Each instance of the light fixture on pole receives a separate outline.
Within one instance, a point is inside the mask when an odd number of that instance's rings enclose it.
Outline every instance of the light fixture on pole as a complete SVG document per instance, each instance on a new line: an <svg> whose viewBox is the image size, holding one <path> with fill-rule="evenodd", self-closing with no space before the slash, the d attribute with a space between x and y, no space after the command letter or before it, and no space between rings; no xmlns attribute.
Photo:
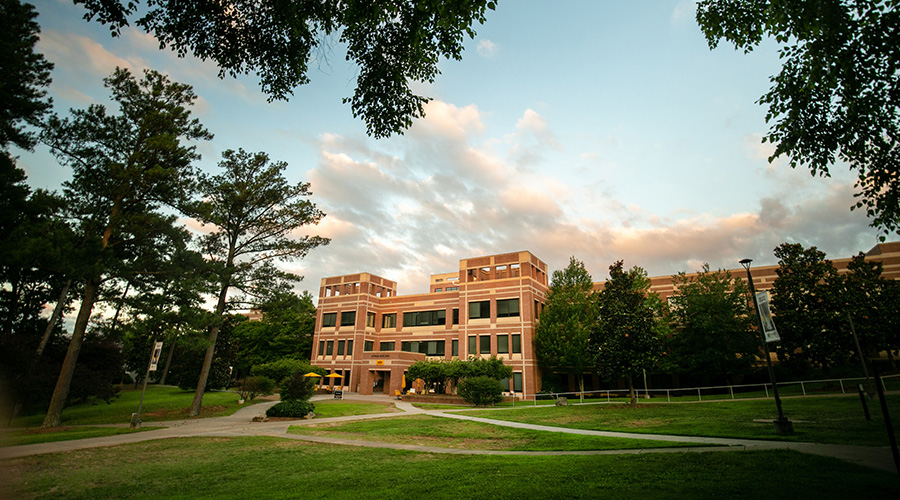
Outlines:
<svg viewBox="0 0 900 500"><path fill-rule="evenodd" d="M751 259L742 259L739 263L747 270L747 278L756 313L761 341L763 346L765 359L767 366L772 387L778 415L777 419L773 422L778 435L793 434L793 423L784 416L780 397L768 347L768 342L764 334L764 328L757 297L750 269Z"/></svg>

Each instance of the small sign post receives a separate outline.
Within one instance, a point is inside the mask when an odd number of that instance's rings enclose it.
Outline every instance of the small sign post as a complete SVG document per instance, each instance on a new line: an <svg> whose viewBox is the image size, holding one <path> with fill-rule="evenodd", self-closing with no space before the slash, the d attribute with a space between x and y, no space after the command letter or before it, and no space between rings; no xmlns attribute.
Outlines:
<svg viewBox="0 0 900 500"><path fill-rule="evenodd" d="M158 362L160 358L163 345L163 342L155 342L153 348L147 370L144 378L142 392L137 413L132 414L130 425L131 428L141 428L141 423L140 416L144 397L150 372L158 370L157 369Z"/></svg>

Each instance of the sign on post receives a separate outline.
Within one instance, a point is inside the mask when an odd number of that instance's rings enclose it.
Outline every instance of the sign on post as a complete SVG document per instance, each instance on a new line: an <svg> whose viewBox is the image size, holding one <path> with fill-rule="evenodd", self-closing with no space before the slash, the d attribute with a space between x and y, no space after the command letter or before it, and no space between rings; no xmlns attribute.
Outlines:
<svg viewBox="0 0 900 500"><path fill-rule="evenodd" d="M757 302L759 309L759 314L761 321L765 338L767 343L780 341L780 337L775 326L768 301L768 295L766 291L756 293Z"/></svg>
<svg viewBox="0 0 900 500"><path fill-rule="evenodd" d="M163 342L155 342L155 345L151 360L150 366L148 371L156 371L157 369L158 362L161 356L162 346L163 348Z"/></svg>

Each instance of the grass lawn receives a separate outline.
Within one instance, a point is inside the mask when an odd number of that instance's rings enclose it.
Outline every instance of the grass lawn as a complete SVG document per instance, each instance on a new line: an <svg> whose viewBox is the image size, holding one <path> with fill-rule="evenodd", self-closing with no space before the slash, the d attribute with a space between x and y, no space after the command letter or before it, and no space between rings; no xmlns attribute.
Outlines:
<svg viewBox="0 0 900 500"><path fill-rule="evenodd" d="M422 498L433 499L488 498L492 500L532 498L676 499L717 498L767 499L895 499L900 497L900 480L897 476L832 459L789 451L693 453L590 456L462 456L336 446L265 437L171 439L0 461L0 498L133 499L258 498L349 499Z"/></svg>
<svg viewBox="0 0 900 500"><path fill-rule="evenodd" d="M158 429L162 427L142 427L138 429L115 427L59 427L61 428L44 429L38 428L5 430L0 435L0 446L13 446L82 439L100 437Z"/></svg>
<svg viewBox="0 0 900 500"><path fill-rule="evenodd" d="M771 422L757 422L757 420L773 419L776 415L774 400L745 400L699 403L669 403L629 405L578 405L566 407L544 407L503 410L477 410L460 412L467 415L536 424L597 430L760 439L777 439L823 443L885 446L889 444L878 401L869 402L872 421L865 421L859 399L855 397L809 397L783 400L784 414L793 421L796 434L792 436L776 436ZM888 400L892 421L896 421L900 415L900 396L889 395Z"/></svg>
<svg viewBox="0 0 900 500"><path fill-rule="evenodd" d="M685 447L693 444L578 435L502 427L492 425L425 415L408 416L314 425L290 426L288 433L333 437L337 438L463 449L556 451L626 449L635 449L659 447Z"/></svg>
<svg viewBox="0 0 900 500"><path fill-rule="evenodd" d="M327 418L354 415L359 415L400 412L393 403L366 402L362 403L358 402L342 401L329 401L312 401L315 407L314 412L317 418Z"/></svg>
<svg viewBox="0 0 900 500"><path fill-rule="evenodd" d="M141 395L141 389L123 389L117 398L108 404L104 402L87 403L65 408L62 415L62 423L66 426L121 423L130 423L131 414L137 411ZM193 398L194 390L184 391L176 387L148 386L141 411L141 421L146 422L187 419ZM260 402L258 399L240 406L237 402L239 398L235 392L209 392L204 395L201 417L209 417L226 416L249 404ZM13 420L11 427L37 427L42 424L45 414L41 413L19 417Z"/></svg>

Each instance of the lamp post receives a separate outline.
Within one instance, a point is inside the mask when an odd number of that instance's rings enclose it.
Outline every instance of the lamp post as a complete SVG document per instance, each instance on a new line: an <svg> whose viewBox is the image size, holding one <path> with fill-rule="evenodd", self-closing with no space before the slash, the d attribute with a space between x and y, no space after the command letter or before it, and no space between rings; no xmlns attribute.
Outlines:
<svg viewBox="0 0 900 500"><path fill-rule="evenodd" d="M773 422L778 435L793 434L793 423L784 416L775 376L771 361L768 343L765 337L762 318L760 312L755 289L750 269L751 259L744 259L738 262L746 269L748 282L756 314L766 362L772 387L778 415L778 418Z"/></svg>

